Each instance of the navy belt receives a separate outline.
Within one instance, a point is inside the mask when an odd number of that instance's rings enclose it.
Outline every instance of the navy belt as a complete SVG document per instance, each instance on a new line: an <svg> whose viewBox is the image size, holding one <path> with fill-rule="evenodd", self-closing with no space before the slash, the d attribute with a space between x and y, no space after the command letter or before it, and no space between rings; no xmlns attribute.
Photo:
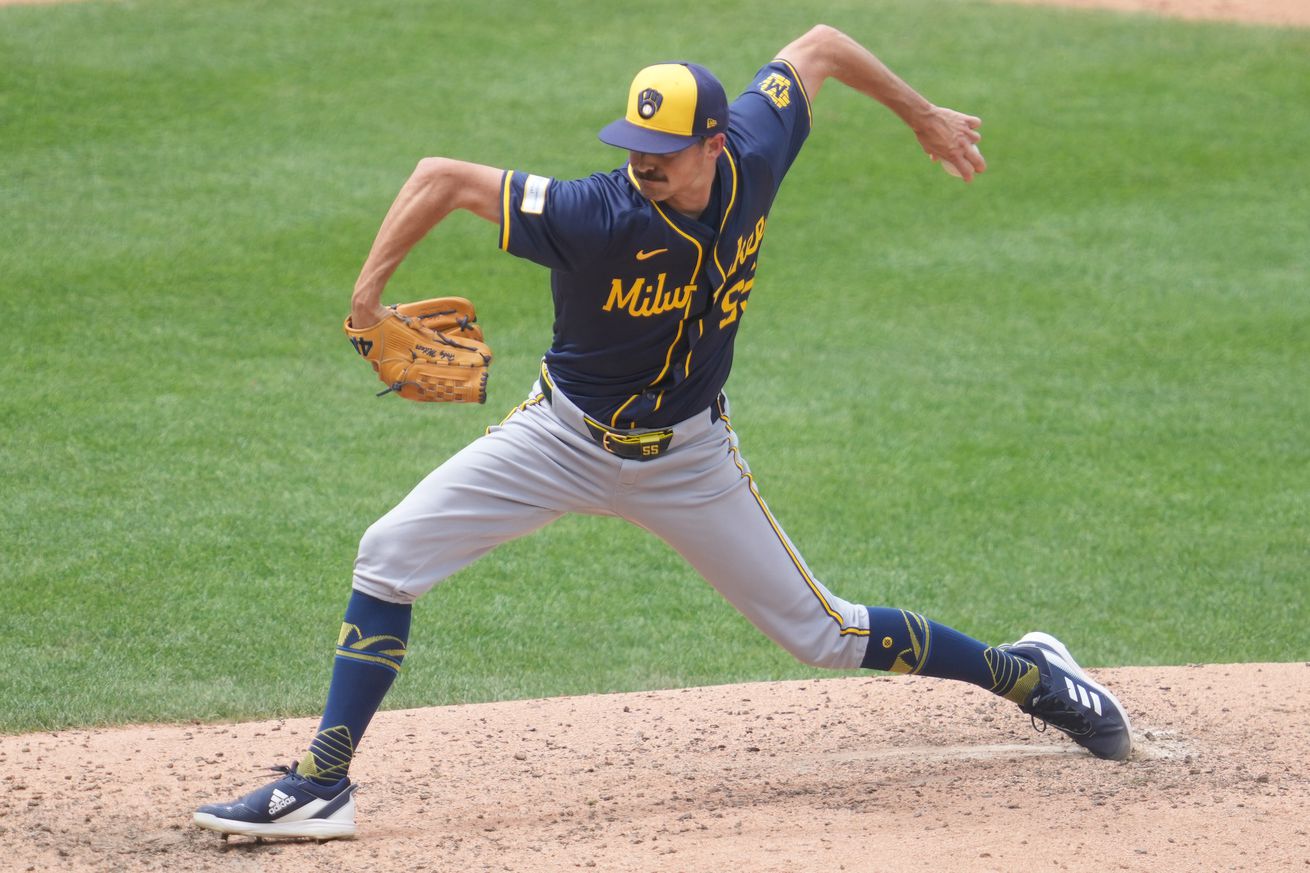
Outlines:
<svg viewBox="0 0 1310 873"><path fill-rule="evenodd" d="M661 456L668 448L674 436L674 429L644 430L628 430L612 428L596 421L583 413L583 419L588 433L596 444L613 455L628 460L647 461ZM543 368L540 389L547 402L553 402L554 392L548 375ZM721 394L710 411L710 422L714 423L722 417L724 400Z"/></svg>
<svg viewBox="0 0 1310 873"><path fill-rule="evenodd" d="M608 452L622 458L641 461L650 460L657 457L667 449L674 435L673 430L659 430L636 432L627 432L609 428L587 417L583 418L594 441Z"/></svg>

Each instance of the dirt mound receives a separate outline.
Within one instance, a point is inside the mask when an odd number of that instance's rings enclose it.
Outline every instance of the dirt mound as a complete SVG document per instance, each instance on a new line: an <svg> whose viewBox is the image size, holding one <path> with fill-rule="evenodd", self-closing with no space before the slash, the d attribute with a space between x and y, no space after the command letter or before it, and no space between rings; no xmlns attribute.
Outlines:
<svg viewBox="0 0 1310 873"><path fill-rule="evenodd" d="M1131 12L1146 12L1173 17L1293 26L1310 26L1310 4L1305 0L998 0L998 2L1026 3L1030 5L1060 5L1087 8L1112 9ZM46 5L74 0L0 0L0 6L15 5Z"/></svg>
<svg viewBox="0 0 1310 873"><path fill-rule="evenodd" d="M1023 868L1114 871L1310 870L1310 774L1310 665L1299 663L1096 670L1133 716L1136 750L1125 764L1096 761L1053 730L1039 735L1013 706L971 686L938 680L880 676L510 702L381 713L357 758L360 837L330 843L229 841L190 825L194 806L235 796L272 778L262 767L296 758L317 725L310 719L217 726L155 726L0 737L0 869L20 871L301 871L305 869L696 871L900 870L1007 871Z"/></svg>
<svg viewBox="0 0 1310 873"><path fill-rule="evenodd" d="M1310 26L1310 3L1305 0L1001 0L1001 2L1022 3L1030 5L1049 5L1148 13L1187 19L1224 21L1289 26Z"/></svg>

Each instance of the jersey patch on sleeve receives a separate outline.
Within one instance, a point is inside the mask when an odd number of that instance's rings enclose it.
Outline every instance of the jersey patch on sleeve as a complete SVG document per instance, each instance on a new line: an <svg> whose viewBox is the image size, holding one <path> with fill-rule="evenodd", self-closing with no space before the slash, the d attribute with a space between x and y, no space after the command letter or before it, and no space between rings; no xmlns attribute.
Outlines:
<svg viewBox="0 0 1310 873"><path fill-rule="evenodd" d="M520 206L520 211L526 214L538 215L543 214L550 178L534 175L529 175L524 185L523 193Z"/></svg>
<svg viewBox="0 0 1310 873"><path fill-rule="evenodd" d="M772 73L757 86L779 109L784 109L789 106L791 99L790 89L792 84L790 79L778 73Z"/></svg>

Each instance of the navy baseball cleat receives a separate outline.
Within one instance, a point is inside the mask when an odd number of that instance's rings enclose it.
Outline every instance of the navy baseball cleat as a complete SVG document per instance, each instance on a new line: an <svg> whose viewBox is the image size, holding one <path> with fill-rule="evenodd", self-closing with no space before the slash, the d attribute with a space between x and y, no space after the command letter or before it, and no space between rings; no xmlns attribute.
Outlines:
<svg viewBox="0 0 1310 873"><path fill-rule="evenodd" d="M321 786L300 775L294 767L279 766L271 769L284 773L281 778L229 804L211 804L200 807L194 815L194 822L201 827L224 833L262 837L307 837L322 840L354 836L356 830L354 793L357 788L345 777L332 786Z"/></svg>
<svg viewBox="0 0 1310 873"><path fill-rule="evenodd" d="M999 647L1009 653L1032 662L1038 667L1041 679L1026 703L1020 705L1021 710L1034 718L1057 728L1099 758L1122 761L1128 758L1132 745L1128 717L1118 700L1103 686L1093 680L1081 669L1061 642L1048 634L1033 631L1014 643Z"/></svg>

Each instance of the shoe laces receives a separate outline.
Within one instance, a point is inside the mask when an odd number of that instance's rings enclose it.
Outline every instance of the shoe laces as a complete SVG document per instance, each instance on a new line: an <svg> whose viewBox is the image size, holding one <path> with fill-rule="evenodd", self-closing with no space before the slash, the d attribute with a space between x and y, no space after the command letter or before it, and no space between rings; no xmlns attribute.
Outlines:
<svg viewBox="0 0 1310 873"><path fill-rule="evenodd" d="M1073 735L1085 735L1091 732L1090 722L1083 714L1067 702L1063 694L1057 691L1047 691L1034 697L1030 705L1025 708L1029 715L1035 730L1040 733L1045 731L1048 724Z"/></svg>

